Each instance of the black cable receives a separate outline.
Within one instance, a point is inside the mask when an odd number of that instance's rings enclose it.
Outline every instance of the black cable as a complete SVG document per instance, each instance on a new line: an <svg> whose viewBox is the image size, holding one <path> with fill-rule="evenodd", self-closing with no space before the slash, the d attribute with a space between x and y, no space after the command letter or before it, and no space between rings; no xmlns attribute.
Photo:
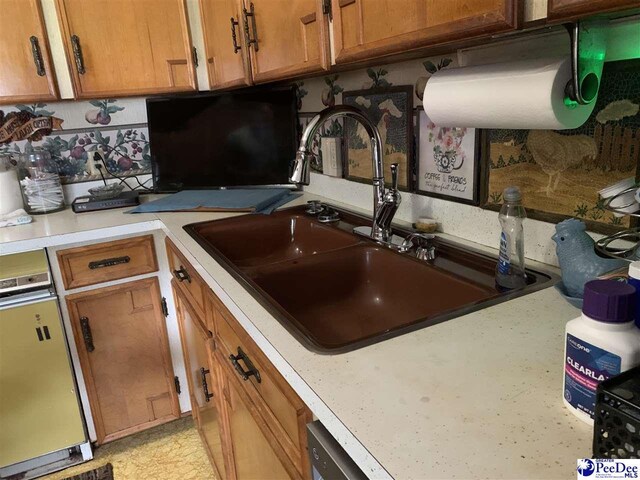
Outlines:
<svg viewBox="0 0 640 480"><path fill-rule="evenodd" d="M105 177L102 171L103 165L97 164L95 164L95 166L98 170L105 186L107 186L106 178ZM95 157L94 155L94 159L95 161Z"/></svg>
<svg viewBox="0 0 640 480"><path fill-rule="evenodd" d="M131 191L135 191L139 188L152 193L153 189L145 186L144 183L146 183L150 180L148 180L143 183L142 184L136 175L127 177L123 177L116 174L109 169L102 155L98 152L94 152L94 162L96 157L100 160L109 174L120 181L119 184L124 183ZM129 178L133 178L138 184L138 187L132 188L125 180ZM102 176L101 167L99 170ZM103 178L104 181L104 175Z"/></svg>

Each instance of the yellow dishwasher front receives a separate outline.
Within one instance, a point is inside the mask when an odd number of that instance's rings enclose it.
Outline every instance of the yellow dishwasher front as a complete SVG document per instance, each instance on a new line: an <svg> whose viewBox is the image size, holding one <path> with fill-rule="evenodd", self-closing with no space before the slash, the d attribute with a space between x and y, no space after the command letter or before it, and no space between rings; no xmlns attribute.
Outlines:
<svg viewBox="0 0 640 480"><path fill-rule="evenodd" d="M83 443L86 437L57 303L56 296L42 300L5 306L0 309L0 468Z"/></svg>

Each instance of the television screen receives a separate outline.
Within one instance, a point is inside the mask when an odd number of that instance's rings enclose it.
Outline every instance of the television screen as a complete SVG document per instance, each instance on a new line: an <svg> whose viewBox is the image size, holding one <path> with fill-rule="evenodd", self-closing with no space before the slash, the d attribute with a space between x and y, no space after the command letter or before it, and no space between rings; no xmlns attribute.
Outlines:
<svg viewBox="0 0 640 480"><path fill-rule="evenodd" d="M298 138L296 98L295 88L250 89L231 93L168 97L147 99L148 125L154 185L156 192L173 192L185 189L279 185L289 184L290 165L295 156Z"/></svg>

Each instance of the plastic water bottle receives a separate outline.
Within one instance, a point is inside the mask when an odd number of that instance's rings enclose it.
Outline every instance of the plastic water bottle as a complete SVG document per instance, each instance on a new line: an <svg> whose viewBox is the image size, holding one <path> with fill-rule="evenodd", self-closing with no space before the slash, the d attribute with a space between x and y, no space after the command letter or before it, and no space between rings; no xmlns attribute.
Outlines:
<svg viewBox="0 0 640 480"><path fill-rule="evenodd" d="M499 214L499 219L502 229L500 240L499 257L496 269L496 282L499 287L506 289L513 289L522 287L526 285L523 222L526 218L526 212L522 204L522 195L518 187L512 186L506 188L503 193L504 202Z"/></svg>

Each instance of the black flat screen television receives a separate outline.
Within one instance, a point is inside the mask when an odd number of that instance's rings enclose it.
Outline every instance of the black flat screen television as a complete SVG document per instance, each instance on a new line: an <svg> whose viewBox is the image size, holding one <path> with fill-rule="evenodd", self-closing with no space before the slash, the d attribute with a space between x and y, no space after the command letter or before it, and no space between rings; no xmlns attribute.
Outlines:
<svg viewBox="0 0 640 480"><path fill-rule="evenodd" d="M298 138L297 100L294 88L259 88L227 93L166 97L147 99L146 103L154 188L155 192L174 192L187 189L280 185L289 185L290 166L295 156Z"/></svg>

